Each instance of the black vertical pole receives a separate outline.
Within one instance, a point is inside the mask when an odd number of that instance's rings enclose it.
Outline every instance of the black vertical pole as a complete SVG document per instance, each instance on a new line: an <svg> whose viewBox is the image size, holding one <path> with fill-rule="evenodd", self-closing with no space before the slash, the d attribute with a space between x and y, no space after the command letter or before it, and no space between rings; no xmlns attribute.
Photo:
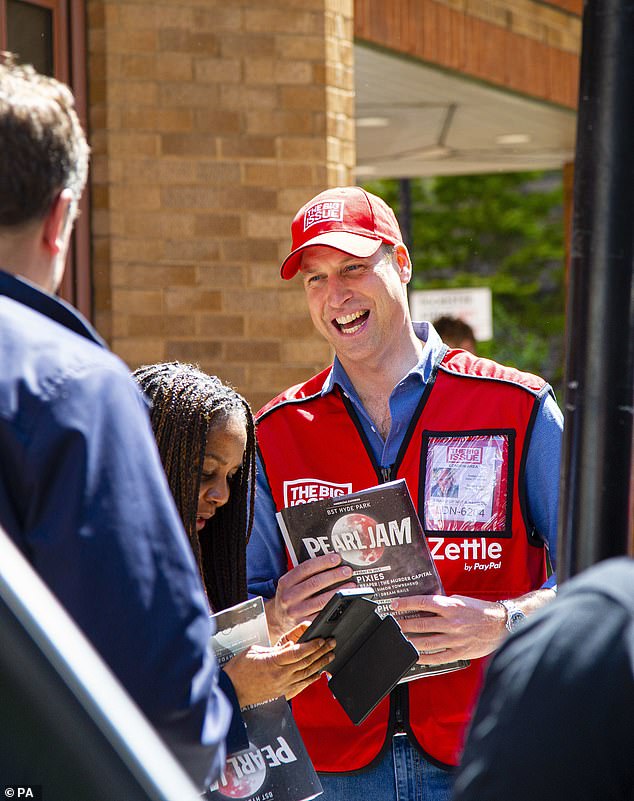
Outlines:
<svg viewBox="0 0 634 801"><path fill-rule="evenodd" d="M634 313L632 290L634 219L634 0L585 0L575 168L573 227L567 321L567 350L564 433L559 534L559 579L564 580L603 558L626 553L629 535L628 506L632 452Z"/></svg>

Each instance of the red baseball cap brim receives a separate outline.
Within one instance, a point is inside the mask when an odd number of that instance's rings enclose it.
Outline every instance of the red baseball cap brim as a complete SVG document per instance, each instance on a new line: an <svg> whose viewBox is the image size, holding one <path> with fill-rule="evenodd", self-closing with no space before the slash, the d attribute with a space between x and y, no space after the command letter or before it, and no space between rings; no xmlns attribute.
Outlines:
<svg viewBox="0 0 634 801"><path fill-rule="evenodd" d="M329 231L321 234L309 240L291 252L282 263L281 270L281 278L288 280L294 277L300 269L302 251L310 247L319 245L329 247L357 257L364 258L374 255L383 243L381 238L361 235L339 231Z"/></svg>

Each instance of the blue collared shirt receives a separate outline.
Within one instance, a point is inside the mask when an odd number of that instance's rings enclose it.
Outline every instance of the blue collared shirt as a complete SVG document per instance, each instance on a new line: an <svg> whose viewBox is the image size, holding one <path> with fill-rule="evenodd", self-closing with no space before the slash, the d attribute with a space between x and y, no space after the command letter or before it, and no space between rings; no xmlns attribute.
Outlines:
<svg viewBox="0 0 634 801"><path fill-rule="evenodd" d="M352 402L378 465L387 469L393 465L412 417L435 367L442 358L445 346L430 322L413 323L416 334L424 343L421 359L394 388L389 399L391 426L388 436L383 440L340 362L335 358L333 366L323 385L322 394L330 393L337 384ZM536 532L548 547L553 568L556 563L559 484L559 467L561 455L561 436L563 428L563 415L552 396L546 393L542 398L529 444L526 467L526 487L528 511ZM253 530L247 552L248 581L250 593L270 598L275 594L278 578L287 571L286 555L275 516L275 506L262 465L258 464L256 503ZM554 573L543 586L552 587L557 583Z"/></svg>
<svg viewBox="0 0 634 801"><path fill-rule="evenodd" d="M224 760L224 739L231 716L229 705L217 682L217 666L209 648L210 627L206 600L192 553L166 481L142 397L126 366L107 350L95 331L69 306L30 283L0 270L0 523L51 590L200 786L212 772L217 776Z"/></svg>

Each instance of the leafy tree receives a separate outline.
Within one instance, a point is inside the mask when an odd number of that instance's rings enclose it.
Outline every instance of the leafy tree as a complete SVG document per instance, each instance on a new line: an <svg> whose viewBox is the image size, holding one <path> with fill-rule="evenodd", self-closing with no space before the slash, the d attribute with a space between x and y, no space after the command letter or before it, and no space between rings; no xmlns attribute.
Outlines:
<svg viewBox="0 0 634 801"><path fill-rule="evenodd" d="M488 286L492 289L494 339L477 344L479 354L543 376L555 386L559 396L563 372L564 304L564 259L562 186L560 173L533 172L411 179L411 254L414 267L413 289ZM399 213L399 181L383 180L366 184L367 189L382 197Z"/></svg>

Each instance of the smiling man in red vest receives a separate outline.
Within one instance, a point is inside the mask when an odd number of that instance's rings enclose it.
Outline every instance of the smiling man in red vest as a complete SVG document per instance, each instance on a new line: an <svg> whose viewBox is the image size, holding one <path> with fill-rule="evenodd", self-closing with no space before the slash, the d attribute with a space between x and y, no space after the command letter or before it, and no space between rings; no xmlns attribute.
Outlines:
<svg viewBox="0 0 634 801"><path fill-rule="evenodd" d="M281 267L282 278L302 280L313 325L336 351L333 365L304 383L286 390L259 411L258 437L261 456L254 527L248 558L250 592L270 598L266 614L275 634L320 611L332 594L332 585L350 580L351 570L336 553L317 557L290 570L274 511L291 504L365 488L387 480L406 478L447 595L412 597L393 602L394 611L416 613L401 624L426 664L440 664L459 659L472 660L468 669L400 684L358 728L351 724L322 679L295 699L292 707L312 759L321 777L326 801L380 798L384 801L446 801L487 656L524 617L554 598L554 576L547 581L546 552L555 555L562 416L544 380L445 346L430 324L411 322L406 291L413 269L393 211L379 198L356 186L323 191L299 210L292 223L292 250ZM451 504L432 491L440 476L452 479Z"/></svg>

